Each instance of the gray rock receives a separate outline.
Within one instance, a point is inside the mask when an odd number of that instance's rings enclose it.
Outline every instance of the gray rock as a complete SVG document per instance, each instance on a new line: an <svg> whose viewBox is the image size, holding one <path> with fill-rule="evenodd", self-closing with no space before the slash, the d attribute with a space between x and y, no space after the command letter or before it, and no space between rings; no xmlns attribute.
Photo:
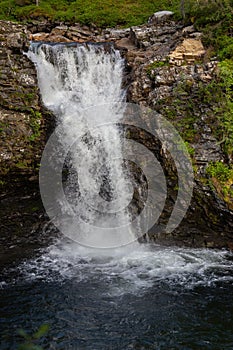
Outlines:
<svg viewBox="0 0 233 350"><path fill-rule="evenodd" d="M37 174L37 168L45 143L43 127L44 123L42 115L37 112L42 112L38 87L36 70L32 62L23 53L29 46L29 33L26 26L20 25L5 21L0 21L0 35L1 39L0 56L0 130L1 134L0 143L0 176L3 181L14 181L18 182L22 181L22 174L26 179ZM41 126L41 130L35 136L35 123Z"/></svg>
<svg viewBox="0 0 233 350"><path fill-rule="evenodd" d="M174 13L170 11L157 11L159 12L155 12L148 20L148 24L158 24L166 21L172 17Z"/></svg>

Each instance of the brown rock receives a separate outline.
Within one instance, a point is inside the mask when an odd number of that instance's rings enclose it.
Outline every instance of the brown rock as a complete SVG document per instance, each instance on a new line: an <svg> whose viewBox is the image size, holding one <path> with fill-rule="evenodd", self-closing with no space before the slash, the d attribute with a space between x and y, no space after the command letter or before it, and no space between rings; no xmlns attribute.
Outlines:
<svg viewBox="0 0 233 350"><path fill-rule="evenodd" d="M52 35L58 36L57 35L61 36L65 36L67 32L68 28L68 26L58 26L54 28L53 28L51 32L51 36Z"/></svg>
<svg viewBox="0 0 233 350"><path fill-rule="evenodd" d="M116 41L116 47L119 48L125 48L129 50L133 50L137 48L136 47L134 44L130 39L126 38L122 38L122 39Z"/></svg>
<svg viewBox="0 0 233 350"><path fill-rule="evenodd" d="M38 33L32 34L30 36L30 40L35 41L48 41L48 39L50 35L49 33L45 33L41 32L42 33Z"/></svg>
<svg viewBox="0 0 233 350"><path fill-rule="evenodd" d="M176 49L169 55L170 61L170 62L174 63L178 63L179 66L181 62L182 63L185 62L190 63L195 61L196 60L201 58L205 54L205 50L201 41L202 40L193 39L187 38L189 39L184 39L182 43L176 47Z"/></svg>
<svg viewBox="0 0 233 350"><path fill-rule="evenodd" d="M73 41L64 36L60 35L49 35L46 39L45 41L53 42L58 43L67 43Z"/></svg>

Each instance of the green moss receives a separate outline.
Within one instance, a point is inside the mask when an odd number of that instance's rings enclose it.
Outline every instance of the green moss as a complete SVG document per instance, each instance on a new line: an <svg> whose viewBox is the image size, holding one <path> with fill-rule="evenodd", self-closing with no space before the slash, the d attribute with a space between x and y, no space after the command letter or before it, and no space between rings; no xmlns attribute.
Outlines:
<svg viewBox="0 0 233 350"><path fill-rule="evenodd" d="M21 22L33 19L48 19L54 21L74 23L89 24L94 23L98 26L103 27L113 27L117 25L127 27L144 23L154 12L162 10L170 10L174 12L174 18L178 20L182 19L187 25L194 23L197 30L201 30L204 34L203 39L206 47L212 46L212 53L218 55L220 59L232 58L233 52L233 41L232 34L233 12L233 4L231 0L186 0L181 10L181 0L119 0L115 1L111 0L58 0L40 0L37 7L34 0L0 0L0 19L21 21Z"/></svg>
<svg viewBox="0 0 233 350"><path fill-rule="evenodd" d="M34 142L34 141L38 140L39 137L40 139L41 133L41 124L42 116L40 112L35 110L31 109L30 120L30 126L32 130L32 135L30 135L29 140Z"/></svg>
<svg viewBox="0 0 233 350"><path fill-rule="evenodd" d="M195 150L186 140L185 145L187 150L190 156L193 157L195 153Z"/></svg>
<svg viewBox="0 0 233 350"><path fill-rule="evenodd" d="M27 160L21 160L23 161L19 161L15 164L16 168L20 169L24 170L22 169L27 169L29 165Z"/></svg>
<svg viewBox="0 0 233 350"><path fill-rule="evenodd" d="M232 159L233 153L233 88L233 60L227 60L229 59L223 61L218 64L219 71L215 79L214 79L208 84L199 83L199 94L201 98L202 103L206 104L209 108L213 110L214 120L213 119L212 129L228 160Z"/></svg>
<svg viewBox="0 0 233 350"><path fill-rule="evenodd" d="M16 101L16 106L13 108L15 109L17 108L23 110L21 109L26 109L27 111L27 108L32 106L33 105L35 100L37 100L37 96L35 92L34 91L28 92L28 88L24 90L21 86L19 91L18 89L12 93L15 99L19 101L21 106L17 106L17 102Z"/></svg>
<svg viewBox="0 0 233 350"><path fill-rule="evenodd" d="M176 5L179 0L175 0L173 5L169 0L136 0L120 0L116 1L110 0L88 0L84 1L80 0L73 1L69 0L62 0L58 1L54 0L39 0L39 6L36 6L34 1L16 1L10 0L8 1L0 1L0 19L9 19L9 16L21 21L35 18L40 19L45 18L58 21L68 21L73 23L78 22L82 24L89 24L94 23L101 27L112 27L117 25L128 26L137 25L147 21L148 17L156 11L163 9L173 9L178 8Z"/></svg>
<svg viewBox="0 0 233 350"><path fill-rule="evenodd" d="M220 86L222 90L221 98L222 96L222 102L218 112L219 125L220 127L218 131L221 137L221 141L223 144L225 153L232 157L233 155L233 60L225 60L219 63L220 73Z"/></svg>
<svg viewBox="0 0 233 350"><path fill-rule="evenodd" d="M185 141L193 143L198 140L198 136L202 130L202 123L200 123L200 116L203 112L203 108L207 110L208 115L205 115L205 123L211 128L225 155L226 159L231 162L233 155L233 67L233 60L224 60L218 64L218 72L212 80L208 83L199 82L190 80L183 77L173 89L172 93L168 97L156 102L155 109L171 121L178 130ZM197 123L197 128L194 127Z"/></svg>
<svg viewBox="0 0 233 350"><path fill-rule="evenodd" d="M223 184L224 184L231 179L233 180L233 167L231 167L223 163L218 161L219 162L211 162L207 168L206 171L207 175L209 175L212 177L214 177Z"/></svg>
<svg viewBox="0 0 233 350"><path fill-rule="evenodd" d="M80 0L40 0L37 7L34 0L0 0L0 19L21 21L46 18L51 20L62 21L73 23L78 22L82 24L89 24L94 23L101 27L112 27L118 25L127 27L144 23L154 12L162 10L170 10L174 12L174 18L180 20L183 16L183 21L187 24L194 23L196 27L204 32L204 40L207 46L212 46L222 59L232 57L233 41L231 34L233 17L233 5L231 0L186 0L181 11L181 0L120 0L116 1L110 0L88 0L84 1Z"/></svg>
<svg viewBox="0 0 233 350"><path fill-rule="evenodd" d="M168 66L170 65L168 59L160 61L155 61L149 64L146 69L147 75L150 77L154 76L153 75L152 73L155 69L163 67Z"/></svg>
<svg viewBox="0 0 233 350"><path fill-rule="evenodd" d="M206 170L206 173L209 178L209 183L210 187L215 189L221 198L229 205L230 209L233 209L233 166L230 166L221 162L213 162L211 163L210 163Z"/></svg>
<svg viewBox="0 0 233 350"><path fill-rule="evenodd" d="M193 82L190 81L184 78L183 80L181 79L179 83L174 87L171 95L157 102L155 108L158 112L163 114L167 118L171 121L178 130L183 139L189 143L194 143L197 132L193 125L198 121L197 110L199 108L199 104L197 100L193 98L190 98L191 93L193 93Z"/></svg>

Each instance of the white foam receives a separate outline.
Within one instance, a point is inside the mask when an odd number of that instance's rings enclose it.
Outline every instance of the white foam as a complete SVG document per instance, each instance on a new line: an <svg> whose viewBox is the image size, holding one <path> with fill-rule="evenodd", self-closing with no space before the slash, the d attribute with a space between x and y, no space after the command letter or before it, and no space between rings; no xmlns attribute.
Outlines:
<svg viewBox="0 0 233 350"><path fill-rule="evenodd" d="M140 294L157 284L166 283L169 287L174 286L181 286L189 289L199 285L212 285L218 282L225 281L232 282L233 278L232 274L233 264L228 258L230 253L226 251L221 251L205 249L173 248L167 248L149 244L144 244L140 245L134 244L114 250L99 250L89 249L80 246L74 243L58 243L48 248L47 252L41 255L39 258L25 262L18 267L22 278L28 281L35 280L43 280L49 282L65 282L72 279L74 283L90 282L97 279L102 284L106 284L106 294L111 295L119 295L127 293L133 293Z"/></svg>

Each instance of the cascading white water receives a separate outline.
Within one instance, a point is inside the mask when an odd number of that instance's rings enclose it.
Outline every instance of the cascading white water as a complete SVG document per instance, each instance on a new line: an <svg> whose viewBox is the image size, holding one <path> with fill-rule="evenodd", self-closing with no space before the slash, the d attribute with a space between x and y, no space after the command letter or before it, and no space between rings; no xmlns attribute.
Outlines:
<svg viewBox="0 0 233 350"><path fill-rule="evenodd" d="M123 245L132 239L133 234L121 227L117 236L113 236L110 229L105 236L98 234L98 227L108 227L109 224L117 226L130 221L130 213L121 209L126 207L130 200L131 186L124 168L121 163L122 154L121 133L116 125L108 125L100 130L92 125L107 123L114 114L114 120L121 117L118 107L112 108L111 102L118 102L124 100L124 91L121 89L123 62L119 53L111 48L106 53L103 46L72 46L39 44L32 47L28 55L37 65L39 83L44 104L56 114L61 133L60 136L61 146L66 147L69 139L75 139L76 134L85 135L71 147L67 162L71 175L67 181L66 195L70 202L74 212L86 218L89 223L93 223L96 230L89 232L79 224L78 232L74 232L74 239L80 242L80 235L83 235L81 242L97 247L109 247ZM157 295L155 291L174 287L175 293L178 285L184 290L201 286L213 286L217 283L232 283L232 253L212 250L170 247L162 247L152 244L132 244L120 249L110 250L93 250L66 239L59 239L56 243L41 251L39 255L23 262L17 268L17 278L9 283L17 284L20 280L55 282L56 289L58 281L73 281L75 290L79 283L86 291L88 287L92 291L109 296L117 296L130 293L141 294L154 287L152 295ZM104 104L105 108L96 109L96 113L93 113L93 106ZM0 281L0 288L8 287L7 280ZM91 113L85 113L83 118L82 110L91 107ZM92 118L99 119L94 124ZM96 291L96 282L100 290ZM48 224L47 232L51 232ZM68 210L65 205L64 210Z"/></svg>
<svg viewBox="0 0 233 350"><path fill-rule="evenodd" d="M76 140L69 151L69 162L70 174L67 182L66 195L72 208L76 215L84 219L79 221L79 227L75 227L70 224L69 237L86 245L102 248L120 246L135 240L133 234L127 227L131 217L126 208L131 200L131 184L122 163L121 132L116 124L110 124L113 116L115 121L121 121L121 103L124 99L124 92L122 88L122 80L124 63L119 52L111 46L107 47L102 45L62 45L34 44L27 55L36 64L40 89L43 101L46 107L54 112L61 130L60 138L62 147L66 148L70 139ZM70 210L63 203L63 211ZM111 231L112 227L119 228L116 236L116 230ZM101 129L94 126L102 124ZM86 223L90 224L88 230ZM82 137L76 137L81 133Z"/></svg>

